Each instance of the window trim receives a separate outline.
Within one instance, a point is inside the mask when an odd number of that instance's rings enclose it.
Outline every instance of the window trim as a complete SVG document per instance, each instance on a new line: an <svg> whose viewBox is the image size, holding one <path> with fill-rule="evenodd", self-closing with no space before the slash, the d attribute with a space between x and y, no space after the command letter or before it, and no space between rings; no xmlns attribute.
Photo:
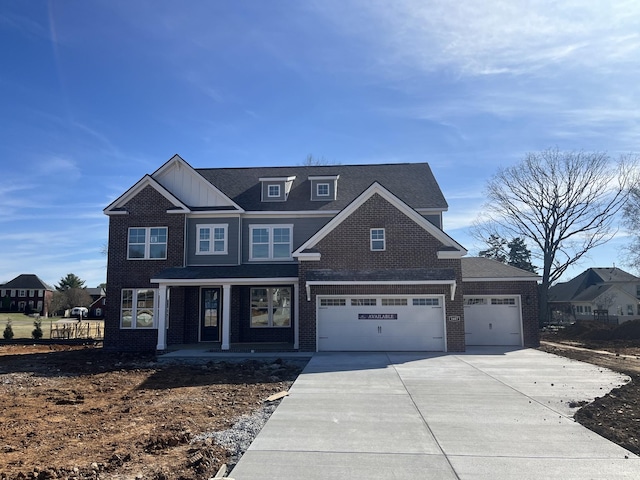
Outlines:
<svg viewBox="0 0 640 480"><path fill-rule="evenodd" d="M228 254L228 224L198 224L196 227L196 255L224 255ZM215 229L224 229L224 238L222 239L224 246L223 251L215 251L215 241L214 235ZM201 230L205 230L208 229L210 233L210 238L205 241L209 241L209 250L203 252L200 248L201 241L200 234Z"/></svg>
<svg viewBox="0 0 640 480"><path fill-rule="evenodd" d="M272 328L279 329L290 328L292 327L293 301L293 288L290 286L269 286L254 286L250 288L250 300L249 325L251 329L261 329ZM286 307L275 307L278 308L288 308L289 312L289 325L275 325L273 321L275 310L274 308L273 295L275 289L289 289L289 298L290 304ZM254 325L252 312L253 308L253 294L254 290L267 290L267 325Z"/></svg>
<svg viewBox="0 0 640 480"><path fill-rule="evenodd" d="M276 183L275 184L271 183L267 183L267 198L280 198L281 196L281 185ZM272 186L277 192L277 194L272 194L271 190Z"/></svg>
<svg viewBox="0 0 640 480"><path fill-rule="evenodd" d="M120 319L119 328L125 330L150 330L157 329L158 309L158 289L150 288L123 288L121 291L120 306ZM142 291L153 291L152 321L150 326L140 327L137 326L137 309L148 309L144 307L139 307L138 302L138 294ZM123 306L124 296L125 291L132 291L131 302L132 302L131 311L131 326L123 326L123 311L130 309Z"/></svg>
<svg viewBox="0 0 640 480"><path fill-rule="evenodd" d="M257 224L253 225L249 225L249 261L288 261L293 259L292 255L293 249L293 224L271 224L267 225L261 224ZM279 229L281 228L289 230L289 257L274 257L274 245L284 245L284 243L275 243L273 239L273 233L274 229ZM268 241L266 244L268 247L268 253L267 257L254 257L254 242L253 231L258 229L268 229ZM264 245L264 243L258 243L258 245Z"/></svg>
<svg viewBox="0 0 640 480"><path fill-rule="evenodd" d="M154 226L152 227L129 227L127 233L127 260L166 260L168 253L168 226ZM131 244L130 240L131 230L144 230L145 234L144 253L143 257L130 257L130 249L131 245L143 245L140 243L135 243ZM166 242L151 242L151 229L165 229ZM150 257L151 245L161 245L165 244L164 257Z"/></svg>
<svg viewBox="0 0 640 480"><path fill-rule="evenodd" d="M22 298L26 298L26 290L24 289L19 289L18 292L18 297Z"/></svg>
<svg viewBox="0 0 640 480"><path fill-rule="evenodd" d="M385 228L370 228L370 250L376 252L382 251L386 251L386 233ZM374 238L374 232L382 232L382 238ZM382 242L382 248L374 248L374 242Z"/></svg>
<svg viewBox="0 0 640 480"><path fill-rule="evenodd" d="M330 187L330 183L326 183L324 182L322 183L316 183L316 196L319 197L330 197L331 190ZM320 187L326 187L326 193L321 193L320 191Z"/></svg>

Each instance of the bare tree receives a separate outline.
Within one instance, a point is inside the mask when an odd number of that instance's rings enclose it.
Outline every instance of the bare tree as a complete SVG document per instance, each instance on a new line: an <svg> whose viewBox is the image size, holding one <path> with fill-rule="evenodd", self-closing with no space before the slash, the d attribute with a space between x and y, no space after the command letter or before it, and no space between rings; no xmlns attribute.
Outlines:
<svg viewBox="0 0 640 480"><path fill-rule="evenodd" d="M533 255L542 260L543 265L540 304L541 321L546 322L549 313L547 308L548 290L551 284L559 279L570 266L575 264L590 250L609 241L617 231L615 224L616 216L627 200L629 187L633 182L636 160L630 157L623 157L614 162L606 153L563 152L556 148L527 154L523 161L513 166L501 169L489 180L486 191L487 202L474 228L474 234L479 238L485 238L492 234L508 237L521 237L534 247Z"/></svg>
<svg viewBox="0 0 640 480"><path fill-rule="evenodd" d="M308 154L304 161L300 164L303 166L321 166L336 165L336 163L332 161L328 160L323 157L314 157L312 154Z"/></svg>
<svg viewBox="0 0 640 480"><path fill-rule="evenodd" d="M639 226L640 212L640 184L636 183L630 187L628 200L624 207L623 211L624 225L630 238L630 242L626 249L627 254L624 263L640 272L640 230Z"/></svg>

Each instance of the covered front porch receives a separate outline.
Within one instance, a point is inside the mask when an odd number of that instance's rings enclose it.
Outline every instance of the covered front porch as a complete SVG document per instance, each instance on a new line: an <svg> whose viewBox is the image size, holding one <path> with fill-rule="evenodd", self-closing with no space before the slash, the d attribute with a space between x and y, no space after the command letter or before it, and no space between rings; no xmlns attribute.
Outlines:
<svg viewBox="0 0 640 480"><path fill-rule="evenodd" d="M179 346L214 352L231 352L248 353L258 350L283 350L296 351L299 347L298 290L297 265L274 265L262 264L215 267L195 267L171 268L159 273L151 281L158 284L158 330L157 351L173 351Z"/></svg>

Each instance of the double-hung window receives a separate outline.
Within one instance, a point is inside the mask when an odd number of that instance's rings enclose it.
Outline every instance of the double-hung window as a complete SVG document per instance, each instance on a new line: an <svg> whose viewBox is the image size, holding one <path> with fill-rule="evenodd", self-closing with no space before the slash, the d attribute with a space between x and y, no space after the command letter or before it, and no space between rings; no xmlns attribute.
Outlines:
<svg viewBox="0 0 640 480"><path fill-rule="evenodd" d="M154 328L157 315L156 310L156 289L123 289L121 301L121 328L143 329L144 328Z"/></svg>
<svg viewBox="0 0 640 480"><path fill-rule="evenodd" d="M291 259L292 245L292 225L250 225L250 260L287 260Z"/></svg>
<svg viewBox="0 0 640 480"><path fill-rule="evenodd" d="M268 287L264 288L251 288L251 328L278 327L290 327L291 323L291 287Z"/></svg>
<svg viewBox="0 0 640 480"><path fill-rule="evenodd" d="M370 247L371 251L383 251L386 249L385 234L385 228L374 228L370 230Z"/></svg>
<svg viewBox="0 0 640 480"><path fill-rule="evenodd" d="M134 227L129 229L128 240L128 259L167 259L167 227Z"/></svg>
<svg viewBox="0 0 640 480"><path fill-rule="evenodd" d="M227 254L227 236L228 224L214 224L212 225L197 225L197 247L196 254L202 255L205 254Z"/></svg>

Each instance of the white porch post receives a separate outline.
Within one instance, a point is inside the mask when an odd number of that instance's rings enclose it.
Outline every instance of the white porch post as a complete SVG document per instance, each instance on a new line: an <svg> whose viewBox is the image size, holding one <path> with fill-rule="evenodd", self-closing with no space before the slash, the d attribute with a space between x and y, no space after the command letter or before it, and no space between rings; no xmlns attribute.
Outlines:
<svg viewBox="0 0 640 480"><path fill-rule="evenodd" d="M231 299L231 284L223 284L222 315L222 341L221 350L230 350L230 321Z"/></svg>
<svg viewBox="0 0 640 480"><path fill-rule="evenodd" d="M300 300L299 291L299 281L294 284L294 293L293 297L294 301L294 349L299 349L299 298Z"/></svg>
<svg viewBox="0 0 640 480"><path fill-rule="evenodd" d="M159 284L158 301L158 320L157 325L158 329L157 350L162 351L166 349L166 318L167 314L166 310L167 300L167 285Z"/></svg>

